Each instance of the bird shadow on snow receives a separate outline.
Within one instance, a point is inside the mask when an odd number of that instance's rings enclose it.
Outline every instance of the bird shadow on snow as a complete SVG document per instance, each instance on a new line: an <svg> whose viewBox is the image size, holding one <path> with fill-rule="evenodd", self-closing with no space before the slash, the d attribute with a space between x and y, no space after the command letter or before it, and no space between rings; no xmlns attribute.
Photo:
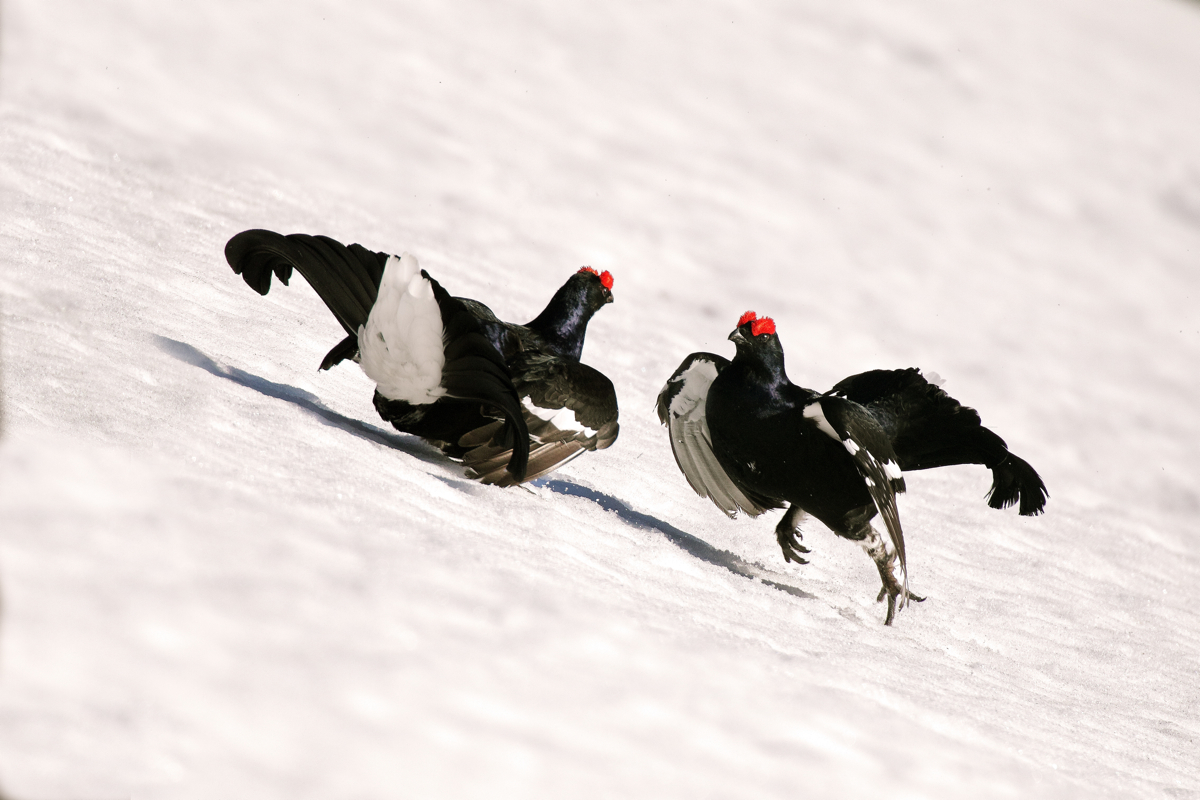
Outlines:
<svg viewBox="0 0 1200 800"><path fill-rule="evenodd" d="M547 489L554 493L591 500L605 510L613 512L625 522L635 527L659 532L672 543L695 558L725 569L738 576L760 581L764 584L800 598L813 599L817 596L793 586L773 580L765 569L742 559L731 552L719 549L698 538L652 516L632 509L624 502L610 495L560 479L542 479L532 482L537 486Z"/></svg>
<svg viewBox="0 0 1200 800"><path fill-rule="evenodd" d="M325 423L342 429L361 438L402 452L427 463L436 463L443 460L435 450L418 441L411 441L355 419L351 419L328 408L313 394L295 387L270 381L237 368L222 365L191 345L161 336L153 335L154 342L159 348L174 358L202 369L217 377L228 380L272 398L288 402L320 417Z"/></svg>
<svg viewBox="0 0 1200 800"><path fill-rule="evenodd" d="M276 383L234 367L221 365L192 345L154 334L154 344L171 357L204 370L216 377L228 380L272 398L291 403L316 415L325 422L359 437L405 453L427 463L444 463L444 457L422 443L409 441L357 420L346 417L324 406L317 397L308 392L289 385ZM796 587L776 581L774 574L727 551L716 548L701 539L647 514L633 510L624 502L610 495L560 479L539 479L532 484L558 494L590 500L634 527L658 532L683 551L702 561L723 568L740 577L760 581L764 584L797 597L811 599L815 596Z"/></svg>

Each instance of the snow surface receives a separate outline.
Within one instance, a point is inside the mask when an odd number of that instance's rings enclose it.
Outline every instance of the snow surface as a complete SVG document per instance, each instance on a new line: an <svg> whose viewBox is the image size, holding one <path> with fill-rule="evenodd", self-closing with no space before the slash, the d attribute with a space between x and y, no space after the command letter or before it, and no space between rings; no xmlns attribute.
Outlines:
<svg viewBox="0 0 1200 800"><path fill-rule="evenodd" d="M1184 0L1008 0L1001 2L540 3L230 0L8 0L0 50L3 440L0 445L0 783L9 798L781 797L1200 797L1200 529L1200 134L1200 6ZM652 409L657 390L689 351L733 352L724 338L746 308L775 317L794 381L819 389L863 368L932 368L1047 479L1049 513L1031 520L985 508L986 470L964 467L908 475L902 510L914 589L930 596L884 628L874 569L859 548L809 524L810 566L784 565L771 531L777 517L731 521L687 487ZM224 241L246 227L318 233L392 252L410 251L451 292L483 300L505 319L528 320L581 264L613 271L616 301L593 320L584 359L614 379L623 410L621 439L524 491L479 487L422 442L387 429L372 410L370 384L352 364L317 373L340 328L303 281L259 298L223 262Z"/></svg>

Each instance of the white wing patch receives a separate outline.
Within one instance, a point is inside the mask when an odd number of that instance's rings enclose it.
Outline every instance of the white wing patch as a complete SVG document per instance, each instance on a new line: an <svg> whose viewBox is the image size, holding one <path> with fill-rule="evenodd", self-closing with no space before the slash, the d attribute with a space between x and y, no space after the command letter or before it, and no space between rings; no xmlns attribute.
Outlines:
<svg viewBox="0 0 1200 800"><path fill-rule="evenodd" d="M882 463L868 450L865 453L865 458L868 463L879 469L888 480L894 481L902 478L902 472L897 463L893 460ZM843 443L847 445L847 449L853 455L857 453L860 449L856 444L852 451L849 445L854 444L852 440L846 439ZM875 486L876 484L869 475L864 475L864 480L868 486Z"/></svg>
<svg viewBox="0 0 1200 800"><path fill-rule="evenodd" d="M445 361L441 314L429 280L422 275L416 258L406 252L399 258L391 255L386 262L377 298L366 323L358 331L361 369L376 383L379 393L390 400L401 400L414 404L430 404L445 394L446 390L440 385Z"/></svg>
<svg viewBox="0 0 1200 800"><path fill-rule="evenodd" d="M697 406L706 402L708 390L717 375L717 366L709 361L698 359L690 365L689 369L682 374L672 378L668 383L682 383L681 389L671 402L669 409L673 417L682 417L691 414Z"/></svg>
<svg viewBox="0 0 1200 800"><path fill-rule="evenodd" d="M675 386L679 386L677 394L671 400L663 421L668 427L672 451L678 465L688 483L699 496L709 499L731 519L740 510L752 517L763 513L764 509L750 499L734 484L718 461L712 449L711 438L705 415L708 392L719 371L718 364L709 359L692 355L692 362L687 369L673 375L664 387L659 399Z"/></svg>
<svg viewBox="0 0 1200 800"><path fill-rule="evenodd" d="M597 431L589 428L578 421L573 410L566 407L549 409L540 407L534 404L528 395L521 400L523 405L533 416L548 422L560 431L578 431L583 433L588 437L596 436Z"/></svg>
<svg viewBox="0 0 1200 800"><path fill-rule="evenodd" d="M849 437L842 439L828 421L818 400L803 408L803 415L816 423L819 429L831 437L840 441L851 456L856 456L862 448L856 441ZM891 460L879 466L889 479L896 480L902 478L902 472L895 460ZM872 462L879 463L868 450L867 456ZM865 480L869 486L875 486L869 477Z"/></svg>
<svg viewBox="0 0 1200 800"><path fill-rule="evenodd" d="M815 401L804 407L803 412L803 416L814 421L820 430L835 440L841 441L841 437L835 430L829 422L826 417L819 401Z"/></svg>

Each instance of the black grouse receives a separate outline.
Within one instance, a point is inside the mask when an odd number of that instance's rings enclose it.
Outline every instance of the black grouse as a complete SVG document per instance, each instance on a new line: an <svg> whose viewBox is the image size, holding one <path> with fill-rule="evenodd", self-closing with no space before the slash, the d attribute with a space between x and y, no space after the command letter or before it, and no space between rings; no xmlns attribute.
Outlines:
<svg viewBox="0 0 1200 800"><path fill-rule="evenodd" d="M1021 516L1041 514L1048 494L1042 480L1029 464L1009 451L1003 439L982 425L978 412L959 403L915 369L876 370L848 377L823 394L792 384L784 370L784 354L772 320L747 311L729 337L737 346L733 362L712 353L689 354L662 389L656 405L660 421L668 427L675 460L694 491L709 498L731 518L739 509L754 517L769 509L789 507L775 529L785 560L807 563L797 527L806 515L812 515L838 535L860 543L876 564L883 584L878 600L888 597L887 625L892 624L897 606L925 599L909 592L905 548L894 495L906 489L902 472L959 464L982 464L992 470L993 480L987 505L998 509L1018 504ZM869 522L881 514L888 535L886 540Z"/></svg>
<svg viewBox="0 0 1200 800"><path fill-rule="evenodd" d="M377 384L373 402L380 416L401 431L419 436L465 464L468 476L487 484L509 486L547 474L585 451L608 448L618 436L618 408L613 384L602 373L579 362L588 323L596 311L612 301L612 276L586 266L571 276L534 320L523 326L503 322L482 302L450 296L407 252L399 257L369 250L359 244L344 245L328 237L249 230L235 235L224 248L228 264L255 290L266 296L274 274L286 286L294 269L305 277L348 334L324 357L321 370L350 358Z"/></svg>

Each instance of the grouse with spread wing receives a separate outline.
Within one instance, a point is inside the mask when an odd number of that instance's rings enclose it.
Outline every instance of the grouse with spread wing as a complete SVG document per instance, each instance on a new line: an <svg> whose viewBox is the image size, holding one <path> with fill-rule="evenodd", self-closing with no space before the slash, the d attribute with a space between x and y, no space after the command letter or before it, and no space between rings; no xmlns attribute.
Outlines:
<svg viewBox="0 0 1200 800"><path fill-rule="evenodd" d="M851 376L823 394L793 384L785 374L783 350L773 321L747 311L729 337L737 348L732 361L711 353L691 353L662 388L657 405L660 421L668 427L675 459L692 488L732 517L740 510L754 517L769 509L788 507L775 532L786 561L806 562L797 526L807 514L817 518L837 535L860 543L876 564L883 585L877 600L889 600L885 624L892 624L897 607L925 599L909 592L906 552L895 496L906 489L902 472L958 464L983 464L991 469L994 481L987 501L993 509L1018 504L1022 516L1041 513L1048 494L1040 477L1028 463L1009 452L1002 438L983 426L977 412L960 404L915 369L873 371ZM883 518L886 537L871 524L876 515Z"/></svg>

